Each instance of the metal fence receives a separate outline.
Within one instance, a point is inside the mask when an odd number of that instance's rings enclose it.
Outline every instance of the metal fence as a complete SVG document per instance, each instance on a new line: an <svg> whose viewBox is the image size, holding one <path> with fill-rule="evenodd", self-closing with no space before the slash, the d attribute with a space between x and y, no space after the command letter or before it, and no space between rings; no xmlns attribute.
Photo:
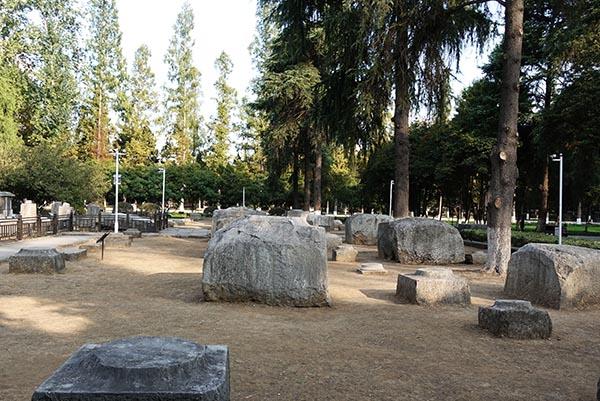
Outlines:
<svg viewBox="0 0 600 401"><path fill-rule="evenodd" d="M15 218L7 219L0 219L0 240L8 240L12 239L19 240L57 234L61 232L76 231L95 231L114 230L115 217L111 214L85 215L77 215L73 213L67 215L56 215L51 218L43 217L23 218L19 216ZM142 232L157 232L168 227L168 213L156 213L152 215L128 214L118 216L120 230L126 230L130 228L135 228Z"/></svg>

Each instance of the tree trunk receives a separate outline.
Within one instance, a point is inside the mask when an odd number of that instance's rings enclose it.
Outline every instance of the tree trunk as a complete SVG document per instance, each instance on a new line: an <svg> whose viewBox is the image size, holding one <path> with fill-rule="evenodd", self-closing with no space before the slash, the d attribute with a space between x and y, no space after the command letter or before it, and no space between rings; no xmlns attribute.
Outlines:
<svg viewBox="0 0 600 401"><path fill-rule="evenodd" d="M314 200L314 209L316 212L320 212L322 207L321 203L322 203L321 183L322 181L322 146L320 142L316 147L315 152L314 180L313 198Z"/></svg>
<svg viewBox="0 0 600 401"><path fill-rule="evenodd" d="M543 163L543 177L542 182L540 186L541 201L538 216L538 221L536 231L539 232L545 232L545 228L547 219L548 211L549 185L549 163L548 156L545 156Z"/></svg>
<svg viewBox="0 0 600 401"><path fill-rule="evenodd" d="M304 211L310 211L311 199L311 178L312 172L310 160L311 152L311 148L309 139L305 137L304 158Z"/></svg>
<svg viewBox="0 0 600 401"><path fill-rule="evenodd" d="M394 129L395 173L394 198L394 218L409 217L409 140L408 136L409 126L410 98L410 91L408 79L408 62L407 58L408 38L408 32L406 26L399 24L399 31L396 35L395 48L394 82L395 88L395 112L393 117ZM402 15L401 2L397 1L397 16Z"/></svg>
<svg viewBox="0 0 600 401"><path fill-rule="evenodd" d="M488 207L488 255L485 270L502 275L506 273L511 254L511 218L513 207L513 200L517 174L517 152L518 138L517 134L519 91L519 84L523 31L523 0L507 0L505 8L505 20L504 55L502 73L502 83L497 142L492 151L491 158L491 166L490 199Z"/></svg>
<svg viewBox="0 0 600 401"><path fill-rule="evenodd" d="M293 157L293 165L292 178L292 200L294 209L300 209L299 192L299 172L300 168L299 163L299 156L298 151L295 151Z"/></svg>

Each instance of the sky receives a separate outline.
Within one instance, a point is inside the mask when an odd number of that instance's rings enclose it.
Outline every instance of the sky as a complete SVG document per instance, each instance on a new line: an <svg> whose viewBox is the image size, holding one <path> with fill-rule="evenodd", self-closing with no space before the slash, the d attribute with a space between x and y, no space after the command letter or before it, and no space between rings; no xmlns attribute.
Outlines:
<svg viewBox="0 0 600 401"><path fill-rule="evenodd" d="M202 112L207 121L214 112L216 106L214 101L215 93L213 85L217 78L214 62L222 51L227 52L233 61L234 67L229 82L237 91L240 97L248 93L249 84L256 75L249 50L250 45L254 39L256 28L256 0L190 0L195 15L195 28L193 36L195 40L194 55L196 65L202 75ZM152 66L157 78L157 83L162 86L166 80L167 70L164 58L173 29L177 14L181 9L184 0L117 0L124 52L130 66L136 49L143 44L148 45L152 53ZM452 85L456 97L465 86L481 76L480 66L487 62L488 48L484 55L478 54L473 47L467 47L461 58L461 69Z"/></svg>

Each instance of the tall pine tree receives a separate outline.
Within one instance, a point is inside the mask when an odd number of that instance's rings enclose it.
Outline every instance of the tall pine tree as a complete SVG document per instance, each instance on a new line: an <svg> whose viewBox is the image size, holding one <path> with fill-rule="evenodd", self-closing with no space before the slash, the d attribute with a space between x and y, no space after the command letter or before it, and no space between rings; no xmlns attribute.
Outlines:
<svg viewBox="0 0 600 401"><path fill-rule="evenodd" d="M167 140L163 153L163 157L174 160L179 164L184 164L192 161L197 156L201 143L201 116L199 110L200 82L200 73L193 63L193 53L194 41L192 37L194 26L193 10L187 1L178 16L174 28L174 32L164 60L168 65L168 75L169 83L166 87L167 96L165 121L167 133Z"/></svg>

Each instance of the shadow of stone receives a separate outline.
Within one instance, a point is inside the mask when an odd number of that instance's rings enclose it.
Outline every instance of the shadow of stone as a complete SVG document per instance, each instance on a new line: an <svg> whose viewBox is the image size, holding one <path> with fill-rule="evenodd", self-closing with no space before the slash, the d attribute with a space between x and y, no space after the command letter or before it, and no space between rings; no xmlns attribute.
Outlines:
<svg viewBox="0 0 600 401"><path fill-rule="evenodd" d="M397 303L395 295L395 291L386 290L372 289L360 289L360 292L364 294L368 298L380 300L385 301L392 303Z"/></svg>

